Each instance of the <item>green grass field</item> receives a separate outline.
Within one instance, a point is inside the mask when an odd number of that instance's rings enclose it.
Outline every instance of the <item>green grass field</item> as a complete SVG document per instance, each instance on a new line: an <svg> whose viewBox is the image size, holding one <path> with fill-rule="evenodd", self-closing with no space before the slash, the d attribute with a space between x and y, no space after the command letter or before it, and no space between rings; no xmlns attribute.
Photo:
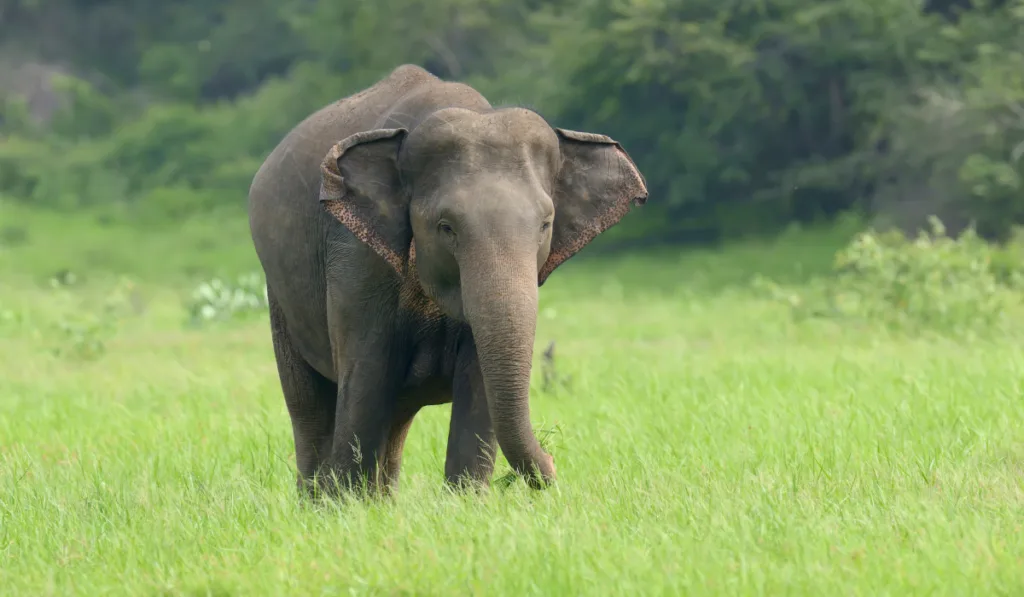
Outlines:
<svg viewBox="0 0 1024 597"><path fill-rule="evenodd" d="M135 231L82 216L40 215L0 204L0 227L17 222L27 233L0 251L0 595L713 595L1024 595L1024 344L1015 332L970 339L905 336L870 326L844 326L828 321L794 322L783 305L755 297L747 285L758 271L793 284L826 270L846 231L793 233L774 243L752 243L720 252L667 250L607 260L580 258L563 267L542 290L537 355L554 339L559 383L543 390L538 357L532 405L535 426L549 429L560 480L547 492L532 492L521 482L481 497L450 495L442 486L448 407L435 407L419 415L408 440L399 494L389 502L307 506L295 497L291 429L276 375L265 314L199 329L185 326L183 299L203 277L240 274L256 267L244 219L181 224L172 231ZM67 341L57 324L90 312L113 284L113 274L131 275L138 288L140 311L121 317L100 358L86 360L52 352ZM80 274L81 284L54 290L45 281L63 267Z"/></svg>

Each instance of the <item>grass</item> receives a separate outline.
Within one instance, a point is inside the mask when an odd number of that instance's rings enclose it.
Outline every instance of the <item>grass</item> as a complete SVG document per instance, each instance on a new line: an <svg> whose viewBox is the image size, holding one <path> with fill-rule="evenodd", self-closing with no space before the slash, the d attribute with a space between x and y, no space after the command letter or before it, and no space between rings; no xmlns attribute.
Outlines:
<svg viewBox="0 0 1024 597"><path fill-rule="evenodd" d="M551 439L560 479L548 492L531 492L520 482L482 497L450 495L442 485L448 407L435 407L418 416L407 443L400 492L392 502L307 506L295 498L291 430L278 383L265 315L202 329L185 328L183 299L201 276L239 274L256 266L243 220L181 223L172 232L97 225L88 218L39 214L0 204L0 225L16 221L27 233L0 255L0 595L336 595L679 595L1015 595L1024 592L1024 347L1016 330L971 340L903 336L870 326L844 327L825 321L793 322L783 306L756 297L745 285L756 271L795 283L824 269L846 232L796 232L775 243L754 243L721 251L660 252L606 260L573 260L543 288L537 353L555 339L558 385L544 389L538 364L532 406L535 426L560 429ZM99 305L118 272L136 280L141 308L121 316L100 357L88 361L51 352L66 339L54 324ZM82 284L54 290L43 282L66 266L81 274Z"/></svg>

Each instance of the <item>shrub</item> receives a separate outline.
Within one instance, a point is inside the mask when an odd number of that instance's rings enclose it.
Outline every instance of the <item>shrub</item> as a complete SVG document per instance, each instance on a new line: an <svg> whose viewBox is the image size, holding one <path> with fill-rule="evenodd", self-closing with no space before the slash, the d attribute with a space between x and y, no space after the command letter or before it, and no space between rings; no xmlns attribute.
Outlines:
<svg viewBox="0 0 1024 597"><path fill-rule="evenodd" d="M949 332L960 332L990 328L1002 322L1008 308L1019 302L1019 289L1024 278L1024 262L1021 258L1020 245L1010 244L999 247L982 240L971 228L955 238L948 236L941 222L932 216L930 233L922 232L913 240L894 230L883 233L867 231L860 234L835 255L834 274L802 292L784 289L764 278L755 279L755 285L788 304L796 317L823 317L870 321L905 330L926 329Z"/></svg>

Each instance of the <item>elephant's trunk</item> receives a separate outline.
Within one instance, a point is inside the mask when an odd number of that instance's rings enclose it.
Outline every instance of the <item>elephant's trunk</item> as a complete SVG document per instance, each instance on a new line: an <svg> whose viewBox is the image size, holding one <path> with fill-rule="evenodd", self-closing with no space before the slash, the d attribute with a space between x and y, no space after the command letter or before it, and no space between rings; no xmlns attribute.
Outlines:
<svg viewBox="0 0 1024 597"><path fill-rule="evenodd" d="M510 258L506 251L503 257L488 258L477 253L468 267L461 267L463 306L466 318L471 326L479 360L492 422L500 448L514 470L525 478L532 487L539 488L555 480L555 469L552 458L542 448L533 431L530 419L529 390L537 315L538 295L536 253L527 253L518 258Z"/></svg>

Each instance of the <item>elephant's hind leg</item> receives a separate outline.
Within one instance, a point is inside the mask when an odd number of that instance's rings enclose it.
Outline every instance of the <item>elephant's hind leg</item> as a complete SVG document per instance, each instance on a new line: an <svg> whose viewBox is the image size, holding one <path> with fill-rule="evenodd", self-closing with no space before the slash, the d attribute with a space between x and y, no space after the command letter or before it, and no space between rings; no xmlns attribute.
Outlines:
<svg viewBox="0 0 1024 597"><path fill-rule="evenodd" d="M337 385L314 370L298 353L289 337L283 312L268 288L268 298L272 339L281 385L292 423L298 473L298 486L313 489L308 484L332 454L337 393Z"/></svg>

